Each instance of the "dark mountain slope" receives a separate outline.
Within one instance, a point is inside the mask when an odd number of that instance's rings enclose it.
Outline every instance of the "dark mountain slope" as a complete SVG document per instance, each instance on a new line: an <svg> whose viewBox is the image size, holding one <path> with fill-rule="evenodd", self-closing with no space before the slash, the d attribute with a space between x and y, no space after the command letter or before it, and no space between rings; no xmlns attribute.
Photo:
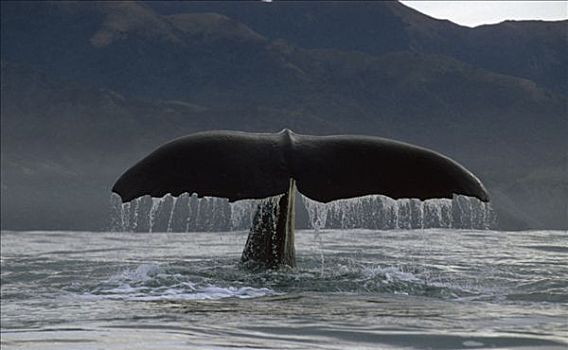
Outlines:
<svg viewBox="0 0 568 350"><path fill-rule="evenodd" d="M545 87L564 93L568 92L567 70L568 42L568 21L549 22L535 21L509 21L498 24L471 28L463 27L448 21L434 19L394 1L356 2L328 2L314 1L292 2L281 1L272 3L252 2L172 2L165 4L150 2L144 4L160 13L170 14L184 12L215 12L224 14L246 24L267 38L283 39L303 48L332 48L350 51L359 51L375 55L394 51L407 50L433 54L447 55L479 67L504 74L530 79Z"/></svg>

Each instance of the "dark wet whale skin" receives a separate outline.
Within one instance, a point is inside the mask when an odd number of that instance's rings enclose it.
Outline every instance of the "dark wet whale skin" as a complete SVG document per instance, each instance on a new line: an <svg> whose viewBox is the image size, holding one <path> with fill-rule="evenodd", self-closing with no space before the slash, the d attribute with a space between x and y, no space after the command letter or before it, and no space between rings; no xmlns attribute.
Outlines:
<svg viewBox="0 0 568 350"><path fill-rule="evenodd" d="M304 195L319 202L324 202L373 194L382 194L395 199L402 198L451 198L455 194L467 195L488 202L487 192L479 180L469 171L451 159L428 149L378 137L354 135L320 136L301 135L286 129L276 134L261 134L230 131L211 131L192 134L172 141L160 147L124 173L114 185L113 192L119 194L124 203L145 195L161 197L169 193L176 196L186 192L206 196L224 197L232 201L255 198L259 199L286 193L291 178L295 180L299 191Z"/></svg>

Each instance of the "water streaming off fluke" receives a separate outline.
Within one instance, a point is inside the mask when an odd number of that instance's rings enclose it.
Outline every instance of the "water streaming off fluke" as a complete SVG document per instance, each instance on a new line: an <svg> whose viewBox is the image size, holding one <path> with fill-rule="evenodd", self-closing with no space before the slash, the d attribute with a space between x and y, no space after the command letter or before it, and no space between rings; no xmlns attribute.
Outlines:
<svg viewBox="0 0 568 350"><path fill-rule="evenodd" d="M472 197L456 196L452 199L432 199L423 201L416 199L401 199L397 200L381 195L370 195L362 197L338 200L328 203L321 203L303 196L303 202L308 212L311 226L315 229L350 229L354 228L377 229L409 229L432 228L485 229L493 228L495 217L490 205Z"/></svg>
<svg viewBox="0 0 568 350"><path fill-rule="evenodd" d="M302 196L302 200L297 203L301 210L306 210L310 226L315 229L350 229L354 228L375 229L409 229L432 228L483 229L494 228L495 216L490 204L471 197L455 196L451 199L432 199L423 201L416 199L402 199L396 200L380 195L368 196L338 200L327 203L321 203ZM153 232L196 232L249 230L257 208L265 201L274 201L277 196L264 199L242 200L230 203L226 198L207 197L199 198L196 194L190 195L186 193L178 197L167 195L161 198L141 197L127 203L121 203L120 198L113 194L111 200L111 230L116 231Z"/></svg>

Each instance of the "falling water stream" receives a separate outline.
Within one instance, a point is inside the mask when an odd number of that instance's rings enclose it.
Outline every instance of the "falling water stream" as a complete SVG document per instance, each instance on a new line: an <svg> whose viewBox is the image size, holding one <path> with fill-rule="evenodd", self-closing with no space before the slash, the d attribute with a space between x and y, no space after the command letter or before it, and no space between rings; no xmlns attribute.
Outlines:
<svg viewBox="0 0 568 350"><path fill-rule="evenodd" d="M301 195L302 201L297 203L301 210L306 210L310 227L316 229L351 229L358 228L384 230L395 229L453 228L458 229L491 229L495 223L495 216L490 204L479 201L475 198L463 196L455 196L451 199L434 199L422 201L417 199L402 199L396 200L380 195L368 196L338 200L327 203L320 203ZM280 196L263 199L243 200L231 202L224 198L208 197L199 198L196 194L190 195L186 193L177 198L167 195L161 198L142 197L127 203L121 203L118 196L113 195L111 202L113 207L111 225L112 231L157 232L201 232L247 230L250 226L255 212L264 201L273 201Z"/></svg>

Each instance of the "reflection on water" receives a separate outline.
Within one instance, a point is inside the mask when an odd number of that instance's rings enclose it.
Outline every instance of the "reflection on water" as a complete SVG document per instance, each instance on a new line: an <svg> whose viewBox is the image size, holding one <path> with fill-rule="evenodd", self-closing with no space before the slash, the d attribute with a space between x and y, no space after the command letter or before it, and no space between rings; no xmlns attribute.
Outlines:
<svg viewBox="0 0 568 350"><path fill-rule="evenodd" d="M33 232L1 232L2 349L83 349L166 348L170 349L269 348L435 348L439 349L474 348L565 348L568 310L568 278L566 233L557 231L512 232L429 229L425 230L345 230L301 231L297 232L298 268L250 273L237 264L248 232L187 233Z"/></svg>

